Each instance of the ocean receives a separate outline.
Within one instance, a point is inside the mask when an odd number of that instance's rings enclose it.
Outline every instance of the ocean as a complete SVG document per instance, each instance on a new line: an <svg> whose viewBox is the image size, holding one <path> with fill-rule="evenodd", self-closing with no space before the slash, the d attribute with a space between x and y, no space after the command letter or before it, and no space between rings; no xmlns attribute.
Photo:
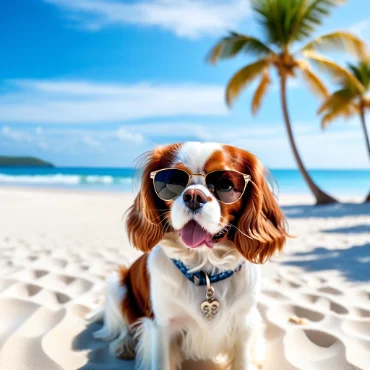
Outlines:
<svg viewBox="0 0 370 370"><path fill-rule="evenodd" d="M76 189L100 191L127 192L135 192L138 182L132 180L135 172L133 168L14 168L0 168L0 186L27 186L49 188ZM370 189L370 169L368 170L310 170L310 173L316 183L326 191L333 195L348 195L363 196L367 195ZM277 191L281 193L289 193L304 194L309 192L298 170L284 169L272 169L271 173L277 184Z"/></svg>

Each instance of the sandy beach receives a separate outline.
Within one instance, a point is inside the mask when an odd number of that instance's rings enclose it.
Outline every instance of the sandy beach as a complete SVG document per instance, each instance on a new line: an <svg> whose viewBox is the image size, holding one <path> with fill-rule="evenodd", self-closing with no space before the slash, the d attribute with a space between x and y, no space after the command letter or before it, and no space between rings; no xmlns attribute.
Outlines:
<svg viewBox="0 0 370 370"><path fill-rule="evenodd" d="M93 339L92 334L100 325L86 325L84 315L101 302L104 280L118 264L128 264L140 254L129 245L125 231L123 217L133 198L127 194L90 193L0 188L0 370L31 370L88 369L93 370L133 369L135 363L114 359L108 352L107 344ZM324 207L313 207L311 197L282 195L280 201L289 222L291 233L297 238L289 240L283 253L264 266L263 293L260 298L259 307L266 321L267 355L263 370L320 369L336 370L370 369L370 204L340 204ZM188 369L210 368L203 364L187 365Z"/></svg>

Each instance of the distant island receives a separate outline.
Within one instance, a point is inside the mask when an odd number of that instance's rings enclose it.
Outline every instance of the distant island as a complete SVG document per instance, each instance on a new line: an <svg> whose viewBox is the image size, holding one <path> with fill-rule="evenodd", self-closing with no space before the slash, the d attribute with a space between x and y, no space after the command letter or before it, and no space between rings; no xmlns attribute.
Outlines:
<svg viewBox="0 0 370 370"><path fill-rule="evenodd" d="M55 167L54 165L50 163L34 157L18 157L4 156L0 156L0 167L41 167L50 168Z"/></svg>

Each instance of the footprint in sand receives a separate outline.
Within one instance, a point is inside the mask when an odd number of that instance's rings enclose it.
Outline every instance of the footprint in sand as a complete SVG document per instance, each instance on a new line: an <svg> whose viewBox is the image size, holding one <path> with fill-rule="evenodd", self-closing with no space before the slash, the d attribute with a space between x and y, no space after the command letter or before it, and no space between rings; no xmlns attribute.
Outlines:
<svg viewBox="0 0 370 370"><path fill-rule="evenodd" d="M370 310L365 309L360 307L354 307L352 311L353 313L353 315L364 318L370 318Z"/></svg>
<svg viewBox="0 0 370 370"><path fill-rule="evenodd" d="M365 305L369 307L370 310L370 291L365 290L361 290L356 294L359 299L363 305Z"/></svg>
<svg viewBox="0 0 370 370"><path fill-rule="evenodd" d="M36 296L35 296L33 300L38 303L52 310L56 310L63 306L71 300L71 298L67 295L62 293L44 289Z"/></svg>
<svg viewBox="0 0 370 370"><path fill-rule="evenodd" d="M321 310L330 311L335 313L339 315L344 315L349 313L349 311L343 306L329 298L325 296L323 296L312 294L303 294L301 297L305 303L307 303L314 306Z"/></svg>
<svg viewBox="0 0 370 370"><path fill-rule="evenodd" d="M267 310L266 315L268 320L281 327L285 328L299 324L306 325L312 322L318 323L324 319L325 315L317 311L309 309L307 307L291 304L280 304L282 305L275 306ZM290 320L294 317L300 320Z"/></svg>
<svg viewBox="0 0 370 370"><path fill-rule="evenodd" d="M341 290L334 288L330 286L324 286L326 287L319 288L318 291L320 292L338 296L343 295L343 292Z"/></svg>
<svg viewBox="0 0 370 370"><path fill-rule="evenodd" d="M287 359L296 367L299 369L311 370L326 369L350 369L354 366L346 360L346 348L342 341L337 337L326 332L312 329L298 329L296 330L287 332L284 339Z"/></svg>
<svg viewBox="0 0 370 370"><path fill-rule="evenodd" d="M48 271L39 269L25 269L23 270L11 275L12 278L22 281L34 281L39 279L43 277L49 273Z"/></svg>
<svg viewBox="0 0 370 370"><path fill-rule="evenodd" d="M32 297L38 294L42 289L40 286L33 284L19 282L12 285L2 293L3 296L19 298L25 299L27 300Z"/></svg>
<svg viewBox="0 0 370 370"><path fill-rule="evenodd" d="M289 300L289 297L288 297L282 293L274 290L268 290L263 289L262 292L265 295L272 298L277 300L280 301L285 300Z"/></svg>
<svg viewBox="0 0 370 370"><path fill-rule="evenodd" d="M56 274L50 273L38 283L44 287L54 290L58 290L62 291L67 294L74 297L79 296L88 291L92 288L93 284L89 281L85 279L69 275L61 274Z"/></svg>

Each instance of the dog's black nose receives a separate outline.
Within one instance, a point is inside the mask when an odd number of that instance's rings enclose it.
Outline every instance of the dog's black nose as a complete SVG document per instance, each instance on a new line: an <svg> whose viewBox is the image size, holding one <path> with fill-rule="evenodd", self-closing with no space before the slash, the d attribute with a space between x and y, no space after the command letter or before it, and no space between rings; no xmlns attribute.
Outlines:
<svg viewBox="0 0 370 370"><path fill-rule="evenodd" d="M201 190L197 189L189 189L184 192L183 197L184 202L187 207L192 210L196 210L200 208L203 204L207 203L208 200L207 197Z"/></svg>

